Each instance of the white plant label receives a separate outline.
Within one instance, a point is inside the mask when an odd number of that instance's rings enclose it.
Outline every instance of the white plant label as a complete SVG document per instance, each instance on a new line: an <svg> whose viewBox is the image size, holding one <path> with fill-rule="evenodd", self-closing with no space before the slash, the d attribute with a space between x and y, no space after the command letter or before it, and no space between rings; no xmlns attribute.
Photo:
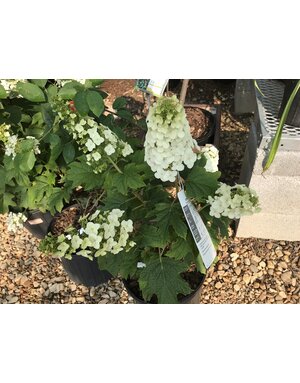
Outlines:
<svg viewBox="0 0 300 383"><path fill-rule="evenodd" d="M197 210L187 197L183 189L177 193L183 211L187 222L204 264L207 270L213 262L216 256L216 251L215 249L208 231Z"/></svg>
<svg viewBox="0 0 300 383"><path fill-rule="evenodd" d="M148 84L146 91L154 96L158 96L156 97L162 96L168 82L168 79L160 80L153 80L151 79Z"/></svg>

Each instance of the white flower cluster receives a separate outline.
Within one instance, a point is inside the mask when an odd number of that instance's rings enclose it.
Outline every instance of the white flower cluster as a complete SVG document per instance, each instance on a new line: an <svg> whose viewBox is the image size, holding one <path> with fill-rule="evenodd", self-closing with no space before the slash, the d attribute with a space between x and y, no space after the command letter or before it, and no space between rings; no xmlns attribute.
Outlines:
<svg viewBox="0 0 300 383"><path fill-rule="evenodd" d="M24 214L20 213L14 213L10 212L7 217L7 230L15 233L20 229L23 227L24 222L26 222L27 218Z"/></svg>
<svg viewBox="0 0 300 383"><path fill-rule="evenodd" d="M20 138L16 135L10 135L9 128L10 130L10 125L6 124L2 124L1 126L0 124L0 141L4 142L5 148L5 154L6 156L10 156L14 159L17 153L17 148L18 142L22 141L25 139ZM33 150L36 155L41 153L39 147L39 142L35 137L31 136L26 136L25 140L33 140L34 142Z"/></svg>
<svg viewBox="0 0 300 383"><path fill-rule="evenodd" d="M93 169L94 173L99 173L106 169L108 165L107 157L108 157L115 162L121 157L125 157L134 152L133 151L130 145L117 137L109 128L97 122L93 119L89 117L83 118L67 107L58 111L58 114L61 119L65 121L64 127L72 136L79 145L80 149L86 154L87 162Z"/></svg>
<svg viewBox="0 0 300 383"><path fill-rule="evenodd" d="M35 155L40 154L41 152L39 148L39 140L32 136L26 136L26 139L29 139L34 140L34 145L33 150Z"/></svg>
<svg viewBox="0 0 300 383"><path fill-rule="evenodd" d="M16 155L16 148L18 140L18 136L16 135L12 135L7 138L5 145L5 155L10 156L14 159Z"/></svg>
<svg viewBox="0 0 300 383"><path fill-rule="evenodd" d="M18 136L16 135L10 135L10 130L11 126L8 124L4 123L0 125L0 141L4 142L5 148L5 155L15 157L16 155L16 147L18 140Z"/></svg>
<svg viewBox="0 0 300 383"><path fill-rule="evenodd" d="M239 185L231 186L220 182L220 187L218 188L214 197L209 196L207 201L210 205L210 215L214 217L219 218L222 216L231 218L232 219L238 219L244 215L251 215L260 211L258 197L255 191L251 189L244 185Z"/></svg>
<svg viewBox="0 0 300 383"><path fill-rule="evenodd" d="M207 144L204 146L199 148L198 158L200 158L203 156L205 157L206 161L205 167L204 167L207 172L214 172L218 171L219 156L219 152L217 148L213 145L209 144Z"/></svg>
<svg viewBox="0 0 300 383"><path fill-rule="evenodd" d="M193 167L194 163L197 159L197 154L192 150L196 145L196 141L191 137L189 124L187 120L183 106L179 102L175 95L171 97L162 97L150 108L147 120L148 129L145 141L145 160L151 168L154 173L155 177L164 181L169 181L174 182L176 178L177 172L184 170L184 164L189 168Z"/></svg>
<svg viewBox="0 0 300 383"><path fill-rule="evenodd" d="M16 90L17 83L20 82L27 82L27 80L23 79L0 79L0 85L2 85L6 91L7 92L8 92L9 97L15 97L13 96L22 97Z"/></svg>
<svg viewBox="0 0 300 383"><path fill-rule="evenodd" d="M89 216L82 217L79 221L81 227L78 231L74 228L67 230L66 234L63 234L57 237L56 249L53 255L59 257L64 257L68 259L72 259L72 254L76 253L92 260L95 257L103 256L108 253L117 254L123 250L128 251L131 247L135 246L135 242L131 241L128 241L129 235L133 230L133 224L132 220L120 220L125 211L114 209L110 211L104 211L96 210L96 212Z"/></svg>

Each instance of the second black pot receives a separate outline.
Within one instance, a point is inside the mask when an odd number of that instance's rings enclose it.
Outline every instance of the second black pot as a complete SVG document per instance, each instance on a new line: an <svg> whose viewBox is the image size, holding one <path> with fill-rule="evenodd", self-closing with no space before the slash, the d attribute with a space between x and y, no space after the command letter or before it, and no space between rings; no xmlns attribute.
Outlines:
<svg viewBox="0 0 300 383"><path fill-rule="evenodd" d="M107 282L113 277L108 271L99 269L97 260L95 257L92 261L87 258L80 255L74 254L71 260L66 259L62 257L62 264L64 269L72 281L78 284L81 284L87 287L97 286Z"/></svg>
<svg viewBox="0 0 300 383"><path fill-rule="evenodd" d="M53 216L48 212L42 213L41 211L35 210L37 211L31 211L28 215L27 220L24 224L24 227L34 236L39 239L42 239L48 234L49 228L53 219ZM39 222L37 223L33 222L35 221Z"/></svg>

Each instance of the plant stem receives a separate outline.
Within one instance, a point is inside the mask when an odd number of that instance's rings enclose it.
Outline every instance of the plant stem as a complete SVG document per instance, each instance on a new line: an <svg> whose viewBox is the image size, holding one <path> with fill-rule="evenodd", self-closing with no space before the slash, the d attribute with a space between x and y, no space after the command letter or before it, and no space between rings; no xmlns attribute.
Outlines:
<svg viewBox="0 0 300 383"><path fill-rule="evenodd" d="M121 174L123 174L123 173L116 163L115 163L109 156L107 157L117 171Z"/></svg>
<svg viewBox="0 0 300 383"><path fill-rule="evenodd" d="M207 204L202 207L201 208L199 211L199 212L206 208L206 207L210 205L208 204Z"/></svg>
<svg viewBox="0 0 300 383"><path fill-rule="evenodd" d="M144 205L146 204L146 202L142 200L142 199L138 193L133 191L132 190L132 194Z"/></svg>
<svg viewBox="0 0 300 383"><path fill-rule="evenodd" d="M47 131L47 133L43 135L45 136L43 136L39 139L37 140L40 142L53 130L54 126L54 125Z"/></svg>

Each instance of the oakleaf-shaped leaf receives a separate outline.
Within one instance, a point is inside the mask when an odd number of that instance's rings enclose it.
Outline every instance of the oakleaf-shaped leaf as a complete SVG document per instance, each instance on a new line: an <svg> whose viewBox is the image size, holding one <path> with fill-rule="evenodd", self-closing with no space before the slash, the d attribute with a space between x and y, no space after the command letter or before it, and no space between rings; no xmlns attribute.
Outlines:
<svg viewBox="0 0 300 383"><path fill-rule="evenodd" d="M71 191L71 189L66 187L60 188L55 187L52 192L48 199L49 212L50 211L53 215L57 212L61 212L65 204L65 202L68 202L70 197Z"/></svg>
<svg viewBox="0 0 300 383"><path fill-rule="evenodd" d="M172 202L167 203L157 203L154 210L152 214L154 215L161 232L163 238L167 238L169 235L169 229L171 225L177 235L185 239L186 238L187 228L185 221L184 216L181 209L179 205Z"/></svg>
<svg viewBox="0 0 300 383"><path fill-rule="evenodd" d="M148 261L145 268L143 268L140 274L139 283L144 299L149 301L154 294L156 295L159 303L170 304L174 304L178 303L177 295L182 294L186 295L192 292L192 291L187 282L183 280L180 274L187 269L186 264L178 262L179 261L170 258L162 257L161 261L159 258Z"/></svg>
<svg viewBox="0 0 300 383"><path fill-rule="evenodd" d="M166 241L162 236L162 234L158 227L152 226L143 226L140 230L139 235L140 233L141 238L140 242L146 247L162 248L166 246L168 242L169 238L168 237Z"/></svg>
<svg viewBox="0 0 300 383"><path fill-rule="evenodd" d="M144 168L145 167L141 165L129 164L124 167L123 173L112 173L110 177L113 186L119 191L123 194L127 194L129 188L136 190L145 186L146 186L143 180L143 176L138 173L143 172Z"/></svg>
<svg viewBox="0 0 300 383"><path fill-rule="evenodd" d="M127 197L124 195L120 193L116 192L112 193L108 193L108 194L103 201L105 210L110 210L116 208L122 209L122 210L126 209L126 205Z"/></svg>
<svg viewBox="0 0 300 383"><path fill-rule="evenodd" d="M16 204L14 200L13 200L15 196L13 194L5 192L3 196L3 204L2 211L5 213L9 211L9 206L16 206Z"/></svg>
<svg viewBox="0 0 300 383"><path fill-rule="evenodd" d="M166 256L177 260L183 259L187 256L186 255L192 252L192 250L189 245L189 243L185 240L181 238L178 238L172 245L170 250L165 254Z"/></svg>
<svg viewBox="0 0 300 383"><path fill-rule="evenodd" d="M212 173L206 171L203 167L199 166L194 166L194 167L189 174L185 182L186 195L190 198L194 198L200 202L206 201L209 195L214 195L214 194L218 187L218 180L221 174L220 172L216 172Z"/></svg>
<svg viewBox="0 0 300 383"><path fill-rule="evenodd" d="M103 177L99 174L95 174L92 170L90 166L83 162L73 162L69 165L69 169L67 170L66 179L72 182L72 186L75 187L79 186L83 186L85 190L90 190L94 188L100 188L103 183Z"/></svg>

